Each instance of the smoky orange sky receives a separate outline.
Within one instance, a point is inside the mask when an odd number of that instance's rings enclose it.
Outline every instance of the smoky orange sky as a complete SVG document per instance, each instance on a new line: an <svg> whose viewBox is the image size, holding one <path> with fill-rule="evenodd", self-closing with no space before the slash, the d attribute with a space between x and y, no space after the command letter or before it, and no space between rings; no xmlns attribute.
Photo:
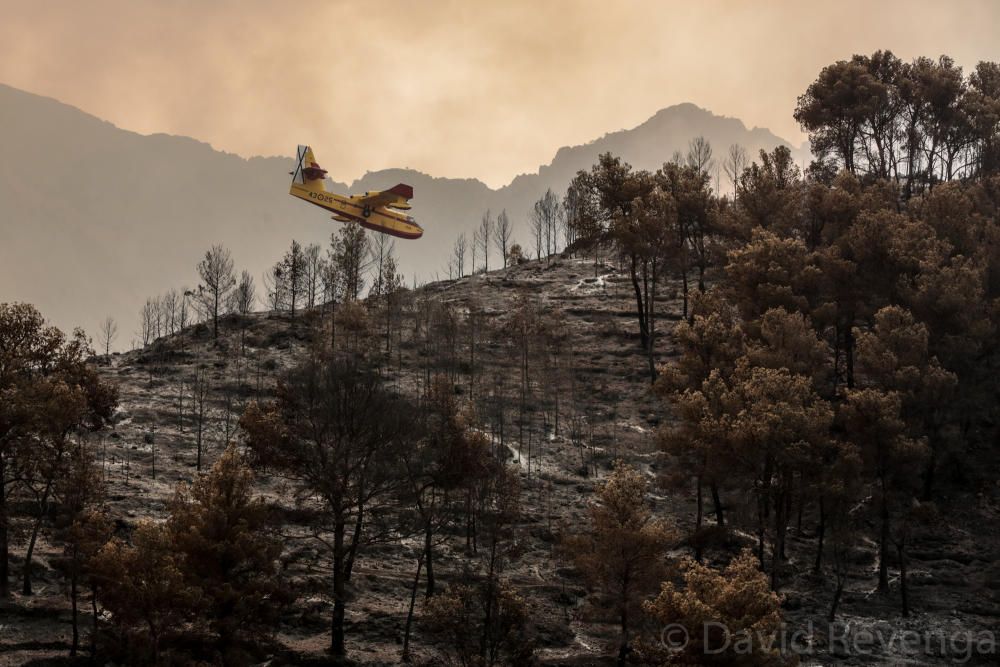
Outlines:
<svg viewBox="0 0 1000 667"><path fill-rule="evenodd" d="M1000 3L992 1L907 2L705 1L566 1L365 2L162 1L0 2L0 82L67 102L131 131L188 135L239 155L292 155L297 142L313 144L333 178L349 181L369 170L395 166L415 168L437 176L478 177L496 188L550 160L560 146L587 142L607 132L637 125L664 106L687 101L768 129L796 144L804 139L792 117L796 99L826 63L885 47L902 57L950 55L967 70L980 60L1000 60Z"/></svg>

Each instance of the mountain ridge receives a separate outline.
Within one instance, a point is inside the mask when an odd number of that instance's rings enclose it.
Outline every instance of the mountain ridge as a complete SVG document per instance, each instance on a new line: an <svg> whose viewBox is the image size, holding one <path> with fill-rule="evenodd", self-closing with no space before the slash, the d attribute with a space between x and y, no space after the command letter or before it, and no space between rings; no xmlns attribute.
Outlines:
<svg viewBox="0 0 1000 667"><path fill-rule="evenodd" d="M0 83L0 300L34 302L53 322L66 330L78 325L95 335L98 323L110 314L120 323L119 348L128 347L144 299L171 289L196 284L195 264L213 242L230 246L238 270L247 268L260 285L263 272L278 259L292 239L325 245L339 226L324 223L324 214L285 195L292 157L243 155L222 151L199 139L163 133L144 134L124 129L69 104ZM514 240L530 247L527 218L531 205L549 188L562 195L575 172L589 167L601 152L612 151L638 168L655 169L696 135L706 136L720 155L732 143L742 143L751 155L789 143L766 130L748 130L740 120L718 116L689 102L660 110L636 128L612 131L585 144L558 148L551 162L534 173L516 175L508 185L495 189L476 178L438 177L412 169L394 168L368 171L350 183L330 182L337 191L377 190L401 181L415 186L414 215L426 229L423 240L395 244L404 276L418 282L445 275L455 239L461 232L470 237L484 210L507 210L514 225ZM320 161L325 160L322 147L316 147Z"/></svg>

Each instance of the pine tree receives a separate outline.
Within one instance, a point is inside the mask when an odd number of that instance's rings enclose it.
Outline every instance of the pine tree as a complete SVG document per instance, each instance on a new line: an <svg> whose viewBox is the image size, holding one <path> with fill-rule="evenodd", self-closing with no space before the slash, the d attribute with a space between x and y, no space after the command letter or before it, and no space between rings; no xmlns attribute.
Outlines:
<svg viewBox="0 0 1000 667"><path fill-rule="evenodd" d="M337 272L340 278L341 291L345 300L358 300L365 286L364 274L370 246L370 241L362 227L356 223L349 223L342 227L338 235L331 237L332 261L336 266Z"/></svg>
<svg viewBox="0 0 1000 667"><path fill-rule="evenodd" d="M236 284L232 258L229 250L220 245L215 245L206 252L204 257L197 267L202 283L199 287L199 302L205 315L213 320L213 338L218 339L218 323L220 316L227 312L230 302L230 296Z"/></svg>
<svg viewBox="0 0 1000 667"><path fill-rule="evenodd" d="M160 651L166 641L180 632L185 621L190 618L199 601L198 591L185 581L182 556L175 549L166 527L147 521L140 521L128 542L116 537L102 547L90 564L97 582L99 600L123 635L129 661L138 663L155 662L160 659Z"/></svg>
<svg viewBox="0 0 1000 667"><path fill-rule="evenodd" d="M510 583L502 581L495 584L492 589L484 582L452 585L444 592L428 602L423 620L427 629L439 639L439 643L457 665L532 665L533 643L528 635L529 615L525 600ZM479 638L485 638L485 650Z"/></svg>
<svg viewBox="0 0 1000 667"><path fill-rule="evenodd" d="M718 571L689 559L683 559L679 565L685 585L681 589L672 582L663 582L658 597L644 603L643 608L660 626L668 629L662 639L667 644L683 641L684 645L666 649L660 646L644 645L641 651L644 664L686 664L757 667L763 665L779 665L792 664L792 659L782 656L775 640L781 624L780 598L769 589L767 577L758 568L758 561L748 548L723 569Z"/></svg>
<svg viewBox="0 0 1000 667"><path fill-rule="evenodd" d="M597 594L596 604L612 613L618 622L620 630L619 664L624 664L631 650L634 629L638 626L642 602L662 579L665 573L665 553L668 546L677 536L653 515L645 498L647 484L643 474L619 461L610 477L597 489L598 502L589 509L589 531L581 535L567 535L563 541L563 550L584 575L591 590Z"/></svg>
<svg viewBox="0 0 1000 667"><path fill-rule="evenodd" d="M383 387L381 379L372 369L340 359L333 354L314 353L281 381L277 401L265 405L251 404L241 420L253 461L292 481L299 496L322 498L321 510L316 513L313 525L317 542L325 547L332 560L333 613L331 623L331 652L337 656L345 656L345 615L349 600L348 589L355 561L368 543L367 526L382 515L382 505L388 502L399 481L399 447L408 447L413 430L406 418L413 412Z"/></svg>
<svg viewBox="0 0 1000 667"><path fill-rule="evenodd" d="M80 645L78 616L79 588L82 583L90 583L93 618L93 628L91 638L91 655L95 653L98 617L96 610L96 580L92 575L90 561L111 537L112 526L104 510L105 489L92 452L85 446L79 445L71 450L66 472L57 482L55 494L59 502L55 521L56 537L62 541L64 560L61 566L70 582L72 637L70 656L76 656Z"/></svg>
<svg viewBox="0 0 1000 667"><path fill-rule="evenodd" d="M196 592L199 602L196 614L215 635L220 652L225 657L238 641L256 641L273 630L277 612L289 598L279 576L277 560L281 553L281 541L269 532L269 510L263 499L253 495L253 473L243 462L234 445L229 445L206 476L198 478L192 486L179 488L170 505L170 515L166 528L173 549L180 558L185 583Z"/></svg>

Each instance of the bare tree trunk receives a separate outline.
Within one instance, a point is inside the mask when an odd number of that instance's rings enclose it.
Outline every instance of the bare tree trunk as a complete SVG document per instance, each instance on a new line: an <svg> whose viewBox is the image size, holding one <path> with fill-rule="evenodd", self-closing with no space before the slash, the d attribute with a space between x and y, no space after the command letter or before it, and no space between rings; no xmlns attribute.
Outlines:
<svg viewBox="0 0 1000 667"><path fill-rule="evenodd" d="M350 546L348 549L345 561L345 581L349 581L352 573L357 552L359 548L363 525L363 521L365 514L364 501L359 498L358 505L358 513L353 532Z"/></svg>
<svg viewBox="0 0 1000 667"><path fill-rule="evenodd" d="M406 663L410 662L409 647L409 642L414 614L414 610L417 593L424 556L423 550L418 556L417 567L413 582L407 616L405 625L402 652L402 661Z"/></svg>
<svg viewBox="0 0 1000 667"><path fill-rule="evenodd" d="M832 390L835 395L838 389L840 374L841 344L841 333L839 321L835 325L834 335L833 362L833 385Z"/></svg>
<svg viewBox="0 0 1000 667"><path fill-rule="evenodd" d="M31 572L32 574L33 553L41 525L48 510L48 500L52 484L52 480L48 480L39 505L39 514L34 523L26 552L23 568L23 576L22 595L32 595Z"/></svg>
<svg viewBox="0 0 1000 667"><path fill-rule="evenodd" d="M72 634L72 641L70 651L70 657L76 657L79 644L78 613L78 588L77 590L78 578L77 570L78 566L76 553L73 557L74 562L72 566L73 570L71 574L71 612Z"/></svg>
<svg viewBox="0 0 1000 667"><path fill-rule="evenodd" d="M344 541L346 525L343 517L338 515L335 523L334 538L334 605L331 623L331 642L330 653L339 658L345 657L344 625L346 596L346 585L344 567Z"/></svg>
<svg viewBox="0 0 1000 667"><path fill-rule="evenodd" d="M640 334L640 341L643 348L647 347L649 338L648 327L645 315L645 309L643 301L643 296L636 269L636 264L638 260L634 255L630 259L630 276L635 294L639 324Z"/></svg>
<svg viewBox="0 0 1000 667"><path fill-rule="evenodd" d="M336 298L334 297L331 302L331 351L335 351L336 347Z"/></svg>
<svg viewBox="0 0 1000 667"><path fill-rule="evenodd" d="M423 559L426 560L426 573L427 581L425 595L428 598L434 595L435 591L435 579L433 567L433 553L432 530L430 520L425 524L425 535L424 554ZM419 575L419 564L418 566L418 577Z"/></svg>
<svg viewBox="0 0 1000 667"><path fill-rule="evenodd" d="M725 524L724 517L724 511L720 497L718 486L714 480L710 481L710 486L716 519L717 525L722 528Z"/></svg>
<svg viewBox="0 0 1000 667"><path fill-rule="evenodd" d="M701 530L703 521L703 479L701 474L696 475L696 517L695 540L695 560L701 562L703 554L703 541L699 534Z"/></svg>
<svg viewBox="0 0 1000 667"><path fill-rule="evenodd" d="M621 641L617 661L619 665L623 665L627 664L627 659L630 652L630 629L628 609L628 598L630 594L629 579L627 574L623 585L623 597L620 614Z"/></svg>
<svg viewBox="0 0 1000 667"><path fill-rule="evenodd" d="M901 540L897 545L897 552L900 563L900 584L902 608L902 615L905 617L909 616L909 610L906 563L905 550L905 541Z"/></svg>
<svg viewBox="0 0 1000 667"><path fill-rule="evenodd" d="M761 498L758 498L757 505L758 503L758 525L757 536L758 540L757 549L757 555L758 561L762 570L764 569L764 544L765 526L764 505L765 501Z"/></svg>
<svg viewBox="0 0 1000 667"><path fill-rule="evenodd" d="M779 496L776 500L774 510L774 541L772 548L771 587L773 591L777 591L779 587L779 579L778 572L784 546L785 527L787 523L786 514L787 506L783 499Z"/></svg>
<svg viewBox="0 0 1000 667"><path fill-rule="evenodd" d="M196 448L197 446L196 471L200 473L202 465L202 446L203 434L202 419L200 415L199 417L197 429Z"/></svg>
<svg viewBox="0 0 1000 667"><path fill-rule="evenodd" d="M497 541L495 533L491 543L491 551L487 576L487 585L484 603L485 611L484 616L483 631L480 641L480 657L485 660L487 654L488 638L491 630L493 614L493 601L495 593L495 572Z"/></svg>
<svg viewBox="0 0 1000 667"><path fill-rule="evenodd" d="M696 521L696 530L700 530L703 522L703 480L702 475L696 475L696 494L697 498Z"/></svg>
<svg viewBox="0 0 1000 667"><path fill-rule="evenodd" d="M824 498L820 494L819 503L819 521L817 529L817 535L818 539L817 546L817 551L813 570L817 574L821 572L826 522L826 514Z"/></svg>
<svg viewBox="0 0 1000 667"><path fill-rule="evenodd" d="M5 472L6 464L4 456L0 453L0 597L6 598L9 594L9 540L7 496Z"/></svg>
<svg viewBox="0 0 1000 667"><path fill-rule="evenodd" d="M787 560L785 550L788 525L792 515L792 504L793 500L791 491L784 491L784 511L778 533L780 548L780 560ZM790 485L786 484L786 488L790 489Z"/></svg>
<svg viewBox="0 0 1000 667"><path fill-rule="evenodd" d="M688 303L688 295L689 291L688 280L688 274L686 266L682 272L682 294L683 300L682 315L684 319L688 319L689 312Z"/></svg>
<svg viewBox="0 0 1000 667"><path fill-rule="evenodd" d="M846 378L847 388L851 389L855 386L854 369L854 351L855 343L853 331L853 326L852 322L848 322L845 333L845 347L846 369L847 374Z"/></svg>
<svg viewBox="0 0 1000 667"><path fill-rule="evenodd" d="M834 564L837 583L828 618L829 622L834 622L841 598L846 580L846 574L844 571L842 557L838 544L834 549Z"/></svg>
<svg viewBox="0 0 1000 667"><path fill-rule="evenodd" d="M654 347L655 341L655 300L657 277L657 263L655 258L652 263L651 272L651 285L647 290L646 296L647 316L646 315L648 334L647 352L650 377L651 383L655 383L657 376L655 361Z"/></svg>
<svg viewBox="0 0 1000 667"><path fill-rule="evenodd" d="M184 415L183 409L184 405L183 399L184 395L184 383L182 379L180 383L178 393L178 429L180 433L184 434L184 423L183 419Z"/></svg>
<svg viewBox="0 0 1000 667"><path fill-rule="evenodd" d="M90 653L92 658L96 656L97 652L97 645L98 625L99 619L97 603L97 587L96 582L91 580L91 595L92 627L90 641Z"/></svg>
<svg viewBox="0 0 1000 667"><path fill-rule="evenodd" d="M880 515L879 560L878 589L879 592L885 593L889 590L887 564L888 551L889 523L889 519L888 504L886 496L885 481L882 480L882 492Z"/></svg>
<svg viewBox="0 0 1000 667"><path fill-rule="evenodd" d="M798 496L797 513L796 526L796 530L797 534L801 535L802 529L802 523L803 513L805 502L803 495L800 488L800 492Z"/></svg>

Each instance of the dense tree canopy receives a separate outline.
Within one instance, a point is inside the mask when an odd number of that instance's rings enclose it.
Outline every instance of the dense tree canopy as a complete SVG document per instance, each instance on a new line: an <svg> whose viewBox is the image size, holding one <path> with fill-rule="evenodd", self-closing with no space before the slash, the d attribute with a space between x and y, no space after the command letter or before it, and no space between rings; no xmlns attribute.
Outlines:
<svg viewBox="0 0 1000 667"><path fill-rule="evenodd" d="M794 116L809 133L812 149L821 162L829 161L857 176L900 181L906 196L929 189L935 184L955 178L987 178L1000 170L1000 64L982 61L968 76L947 55L934 60L922 56L906 64L889 51L877 51L870 56L860 55L828 65L799 99Z"/></svg>

